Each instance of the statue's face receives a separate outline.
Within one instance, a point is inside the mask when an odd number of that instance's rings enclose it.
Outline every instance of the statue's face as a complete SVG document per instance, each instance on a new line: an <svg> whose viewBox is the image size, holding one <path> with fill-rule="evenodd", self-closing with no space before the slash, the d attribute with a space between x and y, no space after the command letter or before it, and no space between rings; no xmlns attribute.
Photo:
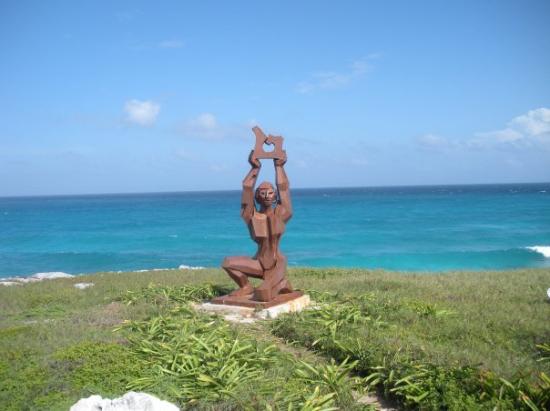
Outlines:
<svg viewBox="0 0 550 411"><path fill-rule="evenodd" d="M275 191L273 187L264 187L260 186L256 191L256 200L263 206L267 208L272 206L275 203L276 199L276 195Z"/></svg>

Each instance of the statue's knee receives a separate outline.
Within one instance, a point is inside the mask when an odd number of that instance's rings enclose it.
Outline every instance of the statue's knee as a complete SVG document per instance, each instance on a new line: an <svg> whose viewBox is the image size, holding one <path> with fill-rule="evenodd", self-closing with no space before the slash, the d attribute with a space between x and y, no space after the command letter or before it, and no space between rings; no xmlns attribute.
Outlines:
<svg viewBox="0 0 550 411"><path fill-rule="evenodd" d="M231 268L231 258L229 257L225 257L222 263L222 268Z"/></svg>

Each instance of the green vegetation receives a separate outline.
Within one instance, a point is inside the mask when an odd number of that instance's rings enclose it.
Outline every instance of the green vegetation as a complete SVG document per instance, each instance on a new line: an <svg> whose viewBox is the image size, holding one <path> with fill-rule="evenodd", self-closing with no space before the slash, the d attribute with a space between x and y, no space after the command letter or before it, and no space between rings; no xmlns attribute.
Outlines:
<svg viewBox="0 0 550 411"><path fill-rule="evenodd" d="M128 388L167 396L184 406L208 405L217 409L267 409L328 409L335 405L346 408L353 408L351 390L357 383L347 375L351 369L347 364L320 365L299 361L291 355L280 351L274 343L260 342L243 330L232 327L220 318L202 314L185 305L173 307L167 314L142 321L134 321L123 326L130 344L129 348L144 371L141 376L128 384ZM188 294L184 287L182 294Z"/></svg>
<svg viewBox="0 0 550 411"><path fill-rule="evenodd" d="M541 410L550 408L550 308L545 291L550 285L550 269L494 272L462 272L439 274L408 274L363 270L323 269L294 269L289 273L296 287L307 290L317 304L316 309L253 324L230 324L217 317L195 312L189 304L225 292L231 285L220 270L111 273L0 288L0 410L65 410L80 398L95 394L113 398L131 389L149 392L187 409L258 409L287 410L368 409L354 400L368 391L386 397L402 408L439 409L511 409ZM95 286L85 290L74 289L74 282L91 281Z"/></svg>
<svg viewBox="0 0 550 411"><path fill-rule="evenodd" d="M366 377L363 381L371 388L377 388L406 406L437 410L442 409L508 409L512 410L521 409L543 410L550 408L550 377L533 364L531 369L514 373L509 381L480 365L458 360L453 349L452 341L448 339L449 358L443 358L441 344L434 333L432 342L415 338L400 329L407 321L411 327L414 321L440 323L436 326L442 334L448 328L456 328L449 319L441 320L445 316L456 315L454 311L436 308L433 304L423 304L417 301L401 304L370 293L354 297L340 298L336 295L324 296L324 301L317 310L309 310L296 315L283 317L273 323L273 332L289 341L296 342L338 361L355 359L355 371ZM459 347L466 344L458 338ZM524 362L532 362L534 359L525 358ZM425 324L427 331L434 329ZM543 355L536 361L546 360ZM538 345L544 349L546 345Z"/></svg>

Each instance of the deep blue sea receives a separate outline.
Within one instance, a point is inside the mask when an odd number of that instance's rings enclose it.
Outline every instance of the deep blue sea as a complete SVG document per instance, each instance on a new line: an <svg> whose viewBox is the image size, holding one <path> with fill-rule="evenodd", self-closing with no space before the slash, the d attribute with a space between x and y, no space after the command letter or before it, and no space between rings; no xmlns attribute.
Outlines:
<svg viewBox="0 0 550 411"><path fill-rule="evenodd" d="M328 266L382 268L407 271L413 270L432 271L459 269L501 269L525 267L550 267L550 183L539 184L307 189L293 189L294 217L289 223L281 244L291 266ZM116 195L104 195L0 198L0 277L25 276L40 272L61 271L73 274L107 271L123 271L160 268L176 268L181 265L215 267L228 255L252 255L256 249L240 216L240 191Z"/></svg>

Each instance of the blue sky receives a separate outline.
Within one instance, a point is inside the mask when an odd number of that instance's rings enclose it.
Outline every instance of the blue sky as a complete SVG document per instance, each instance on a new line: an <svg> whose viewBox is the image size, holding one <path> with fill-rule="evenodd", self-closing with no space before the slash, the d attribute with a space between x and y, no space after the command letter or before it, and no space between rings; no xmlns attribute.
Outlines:
<svg viewBox="0 0 550 411"><path fill-rule="evenodd" d="M0 180L0 195L28 195L238 189L247 169L246 158L255 141L250 126L258 124L268 133L284 135L289 159L287 170L294 187L398 185L550 181L550 1L468 1L244 2L147 2L3 1L0 5ZM272 177L271 164L264 164L264 178Z"/></svg>

